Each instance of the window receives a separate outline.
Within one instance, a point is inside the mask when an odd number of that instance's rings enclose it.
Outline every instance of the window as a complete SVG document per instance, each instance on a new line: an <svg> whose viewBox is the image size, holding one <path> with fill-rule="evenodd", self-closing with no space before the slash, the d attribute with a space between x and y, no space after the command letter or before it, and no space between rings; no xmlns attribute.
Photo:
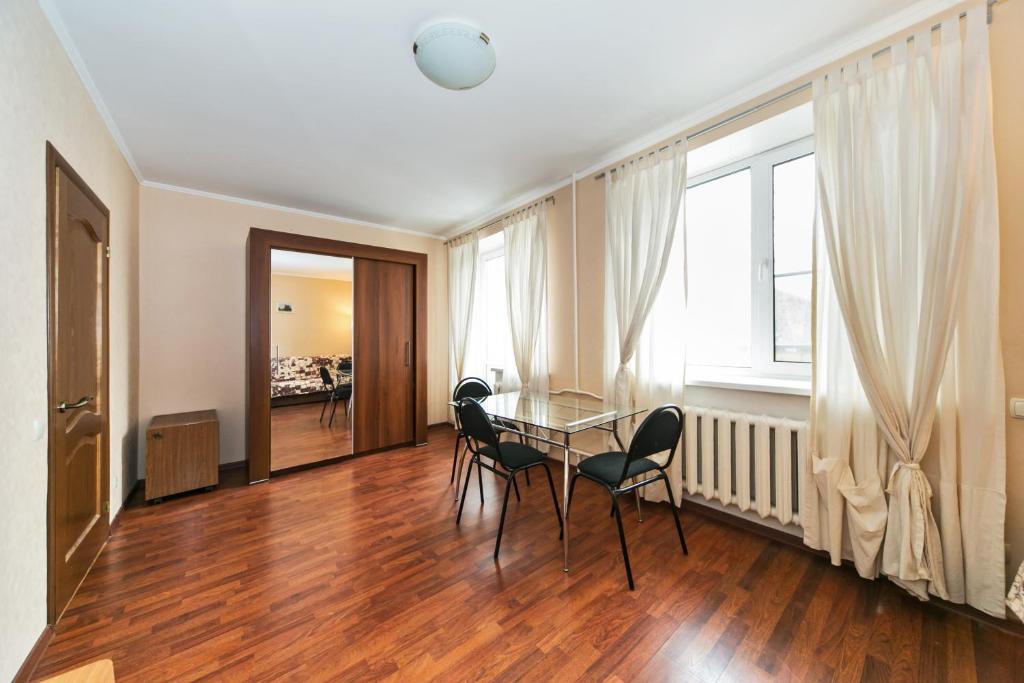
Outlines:
<svg viewBox="0 0 1024 683"><path fill-rule="evenodd" d="M751 274L750 270L751 174L749 167L688 187L686 198L688 273L688 327L693 331L687 347L688 362L697 365L712 365L749 368L751 360Z"/></svg>
<svg viewBox="0 0 1024 683"><path fill-rule="evenodd" d="M485 307L485 361L488 373L495 369L501 369L505 359L505 351L508 335L499 332L509 329L503 251L499 250L483 255L483 297L480 303Z"/></svg>
<svg viewBox="0 0 1024 683"><path fill-rule="evenodd" d="M804 377L810 374L812 233L815 195L812 140L806 138L689 178L686 201L688 312L688 338L687 363L696 378L718 374Z"/></svg>
<svg viewBox="0 0 1024 683"><path fill-rule="evenodd" d="M475 299L473 329L471 334L470 367L484 378L497 390L504 376L503 371L510 368L515 370L509 328L505 278L504 235L501 231L480 240L480 263L478 267L478 287Z"/></svg>
<svg viewBox="0 0 1024 683"><path fill-rule="evenodd" d="M815 195L815 170L813 153L773 165L773 209L774 361L809 363L811 359L811 250Z"/></svg>

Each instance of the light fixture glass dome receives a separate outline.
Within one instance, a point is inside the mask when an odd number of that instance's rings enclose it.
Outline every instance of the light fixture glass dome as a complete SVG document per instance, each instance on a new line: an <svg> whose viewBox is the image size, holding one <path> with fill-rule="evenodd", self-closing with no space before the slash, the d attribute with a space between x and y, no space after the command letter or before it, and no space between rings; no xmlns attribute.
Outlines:
<svg viewBox="0 0 1024 683"><path fill-rule="evenodd" d="M413 46L416 64L422 73L435 83L445 88L456 90L470 89L484 82L493 73L496 62L495 51L488 36L477 28L460 22L444 22L430 26L420 33Z"/></svg>

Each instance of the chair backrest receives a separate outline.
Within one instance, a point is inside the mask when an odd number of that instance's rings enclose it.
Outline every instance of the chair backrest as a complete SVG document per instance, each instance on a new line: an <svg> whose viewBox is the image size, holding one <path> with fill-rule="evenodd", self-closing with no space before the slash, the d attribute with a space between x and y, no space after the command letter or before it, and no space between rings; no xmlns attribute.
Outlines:
<svg viewBox="0 0 1024 683"><path fill-rule="evenodd" d="M334 382L329 370L328 370L326 366L320 366L319 371L320 371L320 375L326 389L329 390L334 388Z"/></svg>
<svg viewBox="0 0 1024 683"><path fill-rule="evenodd" d="M475 377L468 377L461 380L456 386L453 391L453 401L460 401L465 398L484 398L493 394L491 388L485 380Z"/></svg>
<svg viewBox="0 0 1024 683"><path fill-rule="evenodd" d="M630 463L668 450L669 456L665 468L671 463L682 432L682 410L677 406L668 404L659 407L649 413L636 431L631 442L624 465L622 480L624 480Z"/></svg>
<svg viewBox="0 0 1024 683"><path fill-rule="evenodd" d="M481 444L493 446L500 451L499 438L490 419L482 407L474 397L466 397L461 400L459 413L462 431L471 442L475 442L474 450Z"/></svg>

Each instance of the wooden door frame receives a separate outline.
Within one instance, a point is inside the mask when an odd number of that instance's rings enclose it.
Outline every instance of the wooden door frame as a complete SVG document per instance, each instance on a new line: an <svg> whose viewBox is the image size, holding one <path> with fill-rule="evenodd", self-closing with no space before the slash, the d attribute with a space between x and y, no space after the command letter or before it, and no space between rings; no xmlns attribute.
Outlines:
<svg viewBox="0 0 1024 683"><path fill-rule="evenodd" d="M56 524L55 511L55 436L56 424L54 407L61 398L57 397L55 384L57 303L54 282L55 270L57 263L56 244L54 240L58 219L56 171L61 170L96 205L107 220L107 232L104 245L110 249L110 213L107 207L48 140L46 146L46 202L47 342L47 415L48 429L47 542L47 624L55 624L59 616L55 602L57 553L55 531ZM110 485L109 356L109 258L103 258L103 275L102 374L100 381L102 404L98 406L102 419L100 456L102 460L100 490L109 530Z"/></svg>
<svg viewBox="0 0 1024 683"><path fill-rule="evenodd" d="M414 439L417 444L426 444L427 435L427 254L341 241L286 232L251 227L247 237L246 394L246 454L249 483L256 483L270 478L270 310L271 250L275 249L351 258L363 258L411 265L414 269L415 303L414 308L415 383L414 392Z"/></svg>

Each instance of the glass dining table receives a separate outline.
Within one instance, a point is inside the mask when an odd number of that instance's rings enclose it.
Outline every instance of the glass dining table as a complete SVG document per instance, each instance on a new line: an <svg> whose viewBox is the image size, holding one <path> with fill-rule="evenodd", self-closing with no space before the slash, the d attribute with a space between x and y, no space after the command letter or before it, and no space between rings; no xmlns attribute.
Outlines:
<svg viewBox="0 0 1024 683"><path fill-rule="evenodd" d="M644 412L646 408L616 405L611 402L594 398L553 394L544 396L516 391L496 394L478 400L487 415L501 422L503 431L540 443L561 448L563 470L562 515L566 521L563 537L563 571L569 572L569 529L567 514L568 491L570 479L571 437L593 428L610 433L622 451L626 450L619 435L618 422ZM456 492L462 473L462 459L460 458L456 483ZM458 406L453 400L449 405Z"/></svg>

